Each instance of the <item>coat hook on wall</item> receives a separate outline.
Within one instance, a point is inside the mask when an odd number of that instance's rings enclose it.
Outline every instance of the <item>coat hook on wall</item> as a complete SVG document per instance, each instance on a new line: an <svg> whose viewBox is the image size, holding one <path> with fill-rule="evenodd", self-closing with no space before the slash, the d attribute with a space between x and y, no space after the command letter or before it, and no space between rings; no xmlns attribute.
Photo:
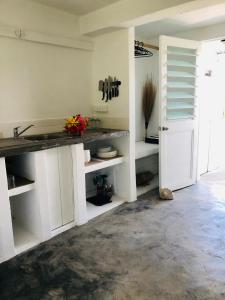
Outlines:
<svg viewBox="0 0 225 300"><path fill-rule="evenodd" d="M102 101L108 102L109 100L113 100L111 99L119 96L119 86L121 85L121 81L120 81L115 77L107 76L109 77L104 79L106 80L101 80L99 81L99 85L98 90L102 92Z"/></svg>
<svg viewBox="0 0 225 300"><path fill-rule="evenodd" d="M22 29L20 28L18 29L16 29L15 32L15 36L20 39L22 38Z"/></svg>

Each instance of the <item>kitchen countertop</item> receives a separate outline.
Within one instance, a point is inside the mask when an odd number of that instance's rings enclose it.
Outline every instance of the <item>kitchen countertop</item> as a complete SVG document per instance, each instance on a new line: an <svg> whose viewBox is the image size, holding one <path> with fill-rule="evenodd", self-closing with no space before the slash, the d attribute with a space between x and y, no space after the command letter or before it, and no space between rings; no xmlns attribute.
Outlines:
<svg viewBox="0 0 225 300"><path fill-rule="evenodd" d="M17 155L29 152L38 151L58 147L68 145L93 142L95 141L121 137L130 135L127 130L102 129L90 129L85 132L82 136L69 136L64 132L50 133L45 133L53 136L54 134L58 137L47 140L35 140L35 136L44 136L45 134L40 135L25 136L17 138L8 138L0 139L0 157L6 157L14 155ZM34 140L27 140L30 138L34 138Z"/></svg>

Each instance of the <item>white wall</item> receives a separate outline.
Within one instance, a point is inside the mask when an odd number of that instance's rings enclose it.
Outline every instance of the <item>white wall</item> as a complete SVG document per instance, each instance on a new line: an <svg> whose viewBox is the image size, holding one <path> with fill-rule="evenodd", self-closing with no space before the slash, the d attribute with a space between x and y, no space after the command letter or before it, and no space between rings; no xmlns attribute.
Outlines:
<svg viewBox="0 0 225 300"><path fill-rule="evenodd" d="M144 58L144 57L135 59L135 84L136 88L135 95L135 107L136 129L136 141L140 141L144 139L145 133L144 119L142 107L142 94L143 86L147 78L151 79L151 76L158 87L159 58L158 55L158 51L151 49L153 56ZM158 91L157 93L156 100L150 120L148 128L148 135L157 135L158 133L159 120L158 101L159 101L158 96ZM142 41L144 40L138 39Z"/></svg>
<svg viewBox="0 0 225 300"><path fill-rule="evenodd" d="M90 82L91 78L89 70L91 57L89 52L80 51L69 49L27 42L4 38L0 38L0 44L2 61L0 71L0 86L1 92L0 97L1 105L0 116L1 122L34 119L56 118L63 117L69 114L77 112L81 112L85 113L89 112L90 86Z"/></svg>
<svg viewBox="0 0 225 300"><path fill-rule="evenodd" d="M23 121L35 123L35 120L58 119L62 119L71 114L82 113L89 116L91 109L91 71L92 53L89 51L85 51L68 48L1 37L0 38L1 57L0 62L0 131L7 135L15 123L23 125ZM21 0L3 0L0 4L0 24L14 26L37 32L51 34L64 37L70 37L74 38L78 36L77 18L73 16L29 1ZM52 129L55 130L57 126L53 125ZM60 122L60 129L63 123ZM33 129L38 131L38 127Z"/></svg>
<svg viewBox="0 0 225 300"><path fill-rule="evenodd" d="M107 118L107 126L118 128L128 128L129 108L129 45L128 41L129 35L127 29L123 29L116 32L105 34L95 38L94 40L95 44L95 49L93 55L93 66L92 73L93 77L92 94L92 101L93 105L97 105L106 104L101 99L103 94L98 89L99 80L103 80L109 76L115 77L122 82L119 93L120 93L118 98L112 98L112 100L108 102L108 113L96 113L104 123Z"/></svg>
<svg viewBox="0 0 225 300"><path fill-rule="evenodd" d="M75 37L79 35L79 30L77 17L49 7L34 2L29 0L0 0L0 22L7 25L20 26L26 29L37 31L44 33L44 32L52 34L61 35L69 37Z"/></svg>

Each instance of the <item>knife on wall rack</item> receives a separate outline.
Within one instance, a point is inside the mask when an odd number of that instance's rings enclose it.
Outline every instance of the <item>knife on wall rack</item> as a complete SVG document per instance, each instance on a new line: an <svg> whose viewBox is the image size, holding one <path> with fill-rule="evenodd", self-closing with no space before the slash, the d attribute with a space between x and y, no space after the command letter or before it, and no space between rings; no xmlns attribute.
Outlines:
<svg viewBox="0 0 225 300"><path fill-rule="evenodd" d="M101 93L102 91L102 101L108 102L110 99L110 101L114 98L119 96L119 86L121 85L121 81L119 81L116 77L108 76L109 77L104 79L106 80L100 80L99 83L98 89Z"/></svg>

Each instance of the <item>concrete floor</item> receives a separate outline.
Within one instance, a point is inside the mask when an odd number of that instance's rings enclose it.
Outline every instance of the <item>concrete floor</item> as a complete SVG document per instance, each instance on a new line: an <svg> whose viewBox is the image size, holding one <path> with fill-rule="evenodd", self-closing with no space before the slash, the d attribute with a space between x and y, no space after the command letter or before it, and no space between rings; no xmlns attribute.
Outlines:
<svg viewBox="0 0 225 300"><path fill-rule="evenodd" d="M0 299L12 300L17 299L44 299L114 300L219 300L225 299L225 172L205 175L199 184L176 192L174 201L163 202L158 200L156 195L146 196L141 200L134 203L124 205L90 222L86 225L71 230L10 261L0 265Z"/></svg>

